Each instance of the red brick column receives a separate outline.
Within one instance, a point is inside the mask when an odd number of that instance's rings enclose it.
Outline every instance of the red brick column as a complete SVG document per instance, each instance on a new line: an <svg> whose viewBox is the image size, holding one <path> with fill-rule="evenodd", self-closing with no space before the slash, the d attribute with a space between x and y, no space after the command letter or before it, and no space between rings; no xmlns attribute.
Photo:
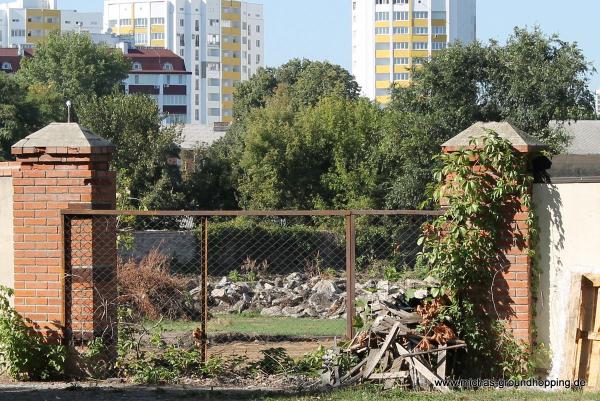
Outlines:
<svg viewBox="0 0 600 401"><path fill-rule="evenodd" d="M506 205L506 217L507 224L502 235L502 242L498 244L500 259L493 285L493 300L487 309L490 314L497 315L499 319L505 321L507 326L516 338L530 344L533 340L533 326L532 263L529 254L531 243L529 236L530 227L527 222L528 210L518 198L512 205ZM450 140L443 144L443 152L450 153L470 146L470 142L473 137L478 137L490 131L494 131L498 136L509 141L515 150L524 154L536 154L546 146L508 123L493 123L477 123ZM473 168L478 169L479 165Z"/></svg>
<svg viewBox="0 0 600 401"><path fill-rule="evenodd" d="M41 332L51 332L64 336L65 324L71 319L66 308L65 278L71 267L64 264L62 218L60 210L71 208L94 208L111 209L115 207L115 174L109 171L109 164L114 147L108 142L81 128L76 124L60 124L54 123L20 141L11 148L21 169L12 171L14 196L15 306L20 314L34 323Z"/></svg>

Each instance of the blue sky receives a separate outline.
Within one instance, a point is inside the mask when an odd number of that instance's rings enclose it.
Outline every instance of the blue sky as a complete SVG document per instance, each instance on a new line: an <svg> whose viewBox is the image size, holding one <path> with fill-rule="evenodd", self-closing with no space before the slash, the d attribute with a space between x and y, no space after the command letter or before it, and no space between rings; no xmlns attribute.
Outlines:
<svg viewBox="0 0 600 401"><path fill-rule="evenodd" d="M351 61L351 33L350 0L253 0L264 4L266 21L265 56L267 65L276 66L294 57L303 57L322 60L329 60L349 69ZM503 41L511 32L514 26L532 26L537 24L547 33L558 33L563 40L578 42L588 59L600 68L600 50L595 29L600 11L600 0L576 0L569 2L562 0L477 0L478 18L477 23L478 39L484 41L493 38ZM59 7L83 11L102 10L103 0L59 0ZM596 74L592 78L591 88L600 88L600 76Z"/></svg>

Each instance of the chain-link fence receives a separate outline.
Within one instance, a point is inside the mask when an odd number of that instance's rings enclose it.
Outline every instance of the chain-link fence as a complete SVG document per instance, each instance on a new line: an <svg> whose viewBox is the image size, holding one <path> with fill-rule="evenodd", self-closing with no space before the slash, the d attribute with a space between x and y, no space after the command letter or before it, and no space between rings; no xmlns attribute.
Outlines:
<svg viewBox="0 0 600 401"><path fill-rule="evenodd" d="M283 347L292 355L300 355L353 333L355 303L367 294L372 294L387 281L395 281L415 273L419 238L423 224L434 217L435 212L396 211L230 212L153 212L69 211L64 213L66 310L69 339L75 344L101 338L109 345L120 341L137 341L139 346L150 347L157 341L199 347L205 355L244 354L251 358L264 348Z"/></svg>

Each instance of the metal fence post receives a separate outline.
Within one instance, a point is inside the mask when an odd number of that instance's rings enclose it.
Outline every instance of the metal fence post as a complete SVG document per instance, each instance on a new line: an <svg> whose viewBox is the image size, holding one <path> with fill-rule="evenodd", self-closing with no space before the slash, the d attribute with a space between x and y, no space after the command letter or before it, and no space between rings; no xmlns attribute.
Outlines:
<svg viewBox="0 0 600 401"><path fill-rule="evenodd" d="M202 231L202 245L203 249L202 256L201 279L202 291L202 314L201 325L202 337L201 342L202 362L206 362L208 358L207 331L208 309L208 217L203 217L202 222L203 226Z"/></svg>
<svg viewBox="0 0 600 401"><path fill-rule="evenodd" d="M346 313L347 317L346 322L346 335L348 339L352 339L354 335L355 298L355 277L356 255L356 242L355 215L351 212L345 217L346 233Z"/></svg>

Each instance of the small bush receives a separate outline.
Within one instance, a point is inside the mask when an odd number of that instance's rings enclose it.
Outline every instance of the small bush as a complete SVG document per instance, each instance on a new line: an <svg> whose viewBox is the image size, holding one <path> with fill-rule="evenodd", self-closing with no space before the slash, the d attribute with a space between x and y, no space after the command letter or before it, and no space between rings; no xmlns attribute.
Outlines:
<svg viewBox="0 0 600 401"><path fill-rule="evenodd" d="M48 380L63 376L66 357L66 349L63 345L48 343L41 335L34 331L32 323L22 318L10 304L9 299L13 295L13 291L0 285L0 373L5 372L15 379L20 380Z"/></svg>
<svg viewBox="0 0 600 401"><path fill-rule="evenodd" d="M173 320L191 318L193 314L192 304L188 290L189 278L178 276L171 273L170 259L155 249L137 263L133 258L126 261L119 259L118 264L118 276L121 299L140 317L154 320L164 318Z"/></svg>

